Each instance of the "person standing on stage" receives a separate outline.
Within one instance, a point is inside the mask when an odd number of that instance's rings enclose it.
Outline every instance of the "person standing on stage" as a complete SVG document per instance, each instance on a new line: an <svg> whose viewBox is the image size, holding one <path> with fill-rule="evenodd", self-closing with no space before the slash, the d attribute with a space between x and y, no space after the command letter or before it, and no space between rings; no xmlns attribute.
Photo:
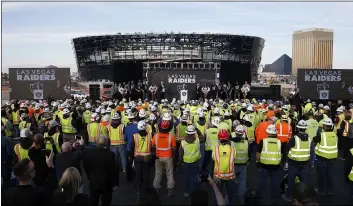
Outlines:
<svg viewBox="0 0 353 206"><path fill-rule="evenodd" d="M247 95L250 91L250 86L246 80L244 84L241 89L241 90L243 94L243 98L246 99Z"/></svg>
<svg viewBox="0 0 353 206"><path fill-rule="evenodd" d="M162 80L159 86L160 95L160 99L165 99L165 95L166 89L164 84Z"/></svg>

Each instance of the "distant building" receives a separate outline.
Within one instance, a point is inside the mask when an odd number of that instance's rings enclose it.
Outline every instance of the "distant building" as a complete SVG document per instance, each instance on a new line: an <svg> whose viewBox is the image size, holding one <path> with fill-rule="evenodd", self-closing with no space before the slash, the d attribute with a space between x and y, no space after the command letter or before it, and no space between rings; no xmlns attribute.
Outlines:
<svg viewBox="0 0 353 206"><path fill-rule="evenodd" d="M330 29L315 28L311 29L307 29L293 32L292 49L292 56L293 60L292 67L292 74L297 75L297 68L314 69L332 69L333 53L333 30Z"/></svg>
<svg viewBox="0 0 353 206"><path fill-rule="evenodd" d="M263 72L269 72L274 73L278 75L290 75L292 70L292 59L286 54L284 54L271 64L266 64L264 67Z"/></svg>

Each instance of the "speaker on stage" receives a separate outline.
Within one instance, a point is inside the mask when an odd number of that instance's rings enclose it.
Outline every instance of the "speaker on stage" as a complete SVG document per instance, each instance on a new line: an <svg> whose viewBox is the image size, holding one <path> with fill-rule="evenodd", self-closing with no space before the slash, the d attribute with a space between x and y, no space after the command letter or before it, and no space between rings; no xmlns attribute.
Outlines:
<svg viewBox="0 0 353 206"><path fill-rule="evenodd" d="M90 97L92 100L96 100L100 99L100 85L98 84L90 84L89 87L89 91Z"/></svg>

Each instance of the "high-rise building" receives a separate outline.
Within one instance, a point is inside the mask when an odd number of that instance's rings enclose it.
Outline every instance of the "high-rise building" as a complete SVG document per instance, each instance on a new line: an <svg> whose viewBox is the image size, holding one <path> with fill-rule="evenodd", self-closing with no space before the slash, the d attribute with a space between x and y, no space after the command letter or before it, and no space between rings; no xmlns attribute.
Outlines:
<svg viewBox="0 0 353 206"><path fill-rule="evenodd" d="M293 32L292 49L292 74L297 75L297 68L314 69L332 69L333 53L333 30L329 29L317 28L310 29L306 29Z"/></svg>

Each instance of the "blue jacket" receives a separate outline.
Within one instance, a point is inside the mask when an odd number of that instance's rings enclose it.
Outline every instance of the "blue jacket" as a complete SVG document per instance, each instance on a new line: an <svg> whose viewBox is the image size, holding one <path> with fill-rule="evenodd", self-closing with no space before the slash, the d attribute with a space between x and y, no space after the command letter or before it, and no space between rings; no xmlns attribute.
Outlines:
<svg viewBox="0 0 353 206"><path fill-rule="evenodd" d="M135 123L130 123L126 125L125 130L124 137L126 144L126 148L128 152L130 152L131 144L133 140L133 135L137 133L138 133L137 124Z"/></svg>

